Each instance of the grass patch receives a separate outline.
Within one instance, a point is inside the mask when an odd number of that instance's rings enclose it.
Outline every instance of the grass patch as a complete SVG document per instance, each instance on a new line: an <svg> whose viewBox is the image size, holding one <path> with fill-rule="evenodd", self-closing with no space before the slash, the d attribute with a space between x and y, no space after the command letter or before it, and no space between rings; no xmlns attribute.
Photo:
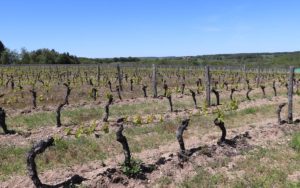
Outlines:
<svg viewBox="0 0 300 188"><path fill-rule="evenodd" d="M172 183L172 179L169 177L165 176L160 178L156 181L158 183L156 185L161 188L166 187Z"/></svg>
<svg viewBox="0 0 300 188"><path fill-rule="evenodd" d="M208 172L204 169L203 168L198 168L196 171L197 173L194 177L186 179L177 187L184 188L195 188L193 187L205 188L216 187L216 185L225 185L227 181L227 178L223 175L218 173L213 175Z"/></svg>
<svg viewBox="0 0 300 188"><path fill-rule="evenodd" d="M249 107L251 108L243 109L241 112L241 114L245 115L250 114L255 114L257 112L257 108L253 107Z"/></svg>
<svg viewBox="0 0 300 188"><path fill-rule="evenodd" d="M160 101L148 101L135 104L112 105L110 109L110 117L114 118L122 116L131 116L137 114L145 115L154 113L157 114L161 114L169 110L168 104L166 100ZM55 112L40 112L35 114L27 115L20 115L13 117L7 118L8 127L11 127L13 129L33 129L45 126L56 126ZM101 119L103 116L103 107L93 108L83 108L70 109L62 110L62 116L61 116L63 125L78 125L83 123L89 121L96 119ZM271 110L277 108L273 105L264 105L266 106L256 107L257 108L251 107L246 109L235 111L225 112L225 122L227 120L240 122L240 119L232 119L235 117L241 116L252 115L268 115L273 114L275 117L275 111ZM193 107L192 100L188 100L182 101L176 99L174 105L178 108L182 109L189 108ZM205 118L202 115L201 118Z"/></svg>
<svg viewBox="0 0 300 188"><path fill-rule="evenodd" d="M16 128L20 128L33 129L45 126L55 126L56 122L55 113L53 112L40 112L35 114L25 115L20 115L12 117L7 118L7 123L9 127ZM110 117L114 118L115 117L126 116L134 114L151 114L155 111L157 113L161 113L167 111L167 106L162 103L156 102L145 102L141 103L133 104L115 105L111 105L110 112L111 113ZM89 121L95 119L101 119L104 111L102 106L98 108L82 108L70 109L62 110L61 115L62 122L64 125L73 124L80 124L86 121Z"/></svg>
<svg viewBox="0 0 300 188"><path fill-rule="evenodd" d="M244 173L230 180L226 175L228 173L222 173L224 170L218 171L227 166L228 160L226 157L207 164L209 168L215 169L215 173L211 174L205 170L206 167L201 167L196 170L197 175L185 179L178 187L190 188L195 187L233 187L237 188L250 187L264 188L271 187L299 187L300 182L291 182L287 176L300 169L300 154L285 145L278 145L268 148L262 148L260 147L245 153L245 158L243 157L235 163L235 166L227 172L232 175Z"/></svg>
<svg viewBox="0 0 300 188"><path fill-rule="evenodd" d="M294 184L288 180L287 176L294 171L299 170L300 166L300 160L299 155L292 150L283 146L275 146L277 147L263 148L259 148L255 150L251 151L246 155L246 159L239 161L236 165L235 170L239 171L242 170L245 172L241 179L237 179L232 183L232 187L289 187Z"/></svg>
<svg viewBox="0 0 300 188"><path fill-rule="evenodd" d="M44 170L58 167L63 166L61 167L77 164L82 164L92 160L103 160L107 158L106 150L102 142L99 142L93 138L81 137L78 139L71 139L58 141L54 147L50 147L42 154L37 156L37 160L36 161L39 171L44 171ZM26 154L30 149L30 147L16 147L11 146L7 147L1 147L0 158L0 179L4 179L6 177L15 174L19 174L24 175L26 172Z"/></svg>
<svg viewBox="0 0 300 188"><path fill-rule="evenodd" d="M13 174L16 172L18 172L22 171L22 174L24 174L25 166L26 168L25 157L25 153L29 150L28 148L24 148L16 147L8 146L10 147L3 147L1 148L0 157L0 180L4 180L6 176Z"/></svg>
<svg viewBox="0 0 300 188"><path fill-rule="evenodd" d="M38 156L36 161L39 171L61 167L72 166L78 164L83 164L95 160L104 160L109 157L117 155L122 153L121 145L116 141L114 132L102 135L100 140L93 137L87 137L83 136L76 139L70 139L59 140L54 147L48 148L46 152ZM175 122L164 122L159 124L159 126L153 125L147 125L139 127L134 127L126 128L124 132L128 139L130 148L132 152L139 152L148 149L156 148L174 139L174 133L177 123ZM18 174L24 175L26 171L26 153L31 148L29 147L0 146L1 153L0 154L0 179L3 179L11 175ZM142 137L143 141L140 141Z"/></svg>
<svg viewBox="0 0 300 188"><path fill-rule="evenodd" d="M267 188L268 187L284 187L288 184L287 179L287 175L284 171L280 169L263 167L259 165L258 165L257 169L256 174L251 173L246 175L241 179L233 183L233 187L239 188L246 187L256 187L258 188L263 187Z"/></svg>
<svg viewBox="0 0 300 188"><path fill-rule="evenodd" d="M263 105L265 106L256 107L252 107L240 110L234 111L225 112L224 115L224 119L226 126L226 127L231 128L242 126L250 123L254 123L258 121L261 121L266 119L266 117L271 118L275 118L276 116L275 109L276 111L276 105ZM254 120L255 117L255 122Z"/></svg>
<svg viewBox="0 0 300 188"><path fill-rule="evenodd" d="M227 166L228 164L231 160L229 157L224 157L226 158L217 158L213 161L211 163L210 161L208 165L214 169L217 168L221 168Z"/></svg>
<svg viewBox="0 0 300 188"><path fill-rule="evenodd" d="M143 102L134 104L113 105L111 107L111 116L114 117L127 116L135 114L152 114L153 112L158 113L162 113L168 110L168 103L167 105L166 101L145 101L147 102Z"/></svg>
<svg viewBox="0 0 300 188"><path fill-rule="evenodd" d="M28 129L32 129L44 126L55 125L56 123L55 119L55 115L54 113L40 112L42 113L38 113L29 115L21 115L13 117L7 118L7 121L8 127L19 128L24 128L24 126Z"/></svg>
<svg viewBox="0 0 300 188"><path fill-rule="evenodd" d="M53 166L67 166L75 164L81 164L93 160L102 160L106 159L108 154L107 155L106 150L103 145L103 144L94 138L81 136L77 139L71 139L61 140L57 141L55 146L50 148L48 151L39 156L37 161L38 165L42 169L47 169Z"/></svg>
<svg viewBox="0 0 300 188"><path fill-rule="evenodd" d="M171 122L166 122L150 125L144 125L139 127L135 127L129 128L125 130L125 135L127 136L132 152L140 152L146 149L152 149L157 148L161 145L165 144L171 141L175 138L174 134L177 127L178 122L177 121L173 121Z"/></svg>
<svg viewBox="0 0 300 188"><path fill-rule="evenodd" d="M290 143L291 147L297 151L298 152L300 152L300 132L296 132L298 133L294 133L292 137L292 139Z"/></svg>

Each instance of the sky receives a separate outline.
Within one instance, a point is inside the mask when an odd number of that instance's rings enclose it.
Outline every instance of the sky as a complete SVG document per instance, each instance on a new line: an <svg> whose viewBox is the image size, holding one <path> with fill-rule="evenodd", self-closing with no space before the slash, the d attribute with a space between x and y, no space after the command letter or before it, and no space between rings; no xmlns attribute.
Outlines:
<svg viewBox="0 0 300 188"><path fill-rule="evenodd" d="M126 57L131 56L135 57L150 56L184 56L210 54L293 51L300 51L300 0L294 0L0 0L0 39L5 46L13 50L19 50L24 47L29 51L44 48L54 49L60 52L65 52L82 57Z"/></svg>

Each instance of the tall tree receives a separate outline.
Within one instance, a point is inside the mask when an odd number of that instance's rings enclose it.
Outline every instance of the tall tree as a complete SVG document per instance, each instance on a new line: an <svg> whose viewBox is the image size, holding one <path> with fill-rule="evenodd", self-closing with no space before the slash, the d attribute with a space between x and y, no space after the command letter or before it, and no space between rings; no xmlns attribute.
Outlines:
<svg viewBox="0 0 300 188"><path fill-rule="evenodd" d="M5 51L5 47L1 41L0 42L0 58L3 51L4 52Z"/></svg>
<svg viewBox="0 0 300 188"><path fill-rule="evenodd" d="M21 49L21 55L20 53L21 59L21 63L24 64L30 64L31 62L31 60L29 52L24 48Z"/></svg>
<svg viewBox="0 0 300 188"><path fill-rule="evenodd" d="M1 57L0 61L2 65L3 64L9 64L10 63L9 52L6 50L5 50L0 54L2 54Z"/></svg>
<svg viewBox="0 0 300 188"><path fill-rule="evenodd" d="M8 49L5 49L2 53L2 55L0 59L2 65L3 64L11 64L15 63L15 64L19 63L19 55L16 51L12 51Z"/></svg>

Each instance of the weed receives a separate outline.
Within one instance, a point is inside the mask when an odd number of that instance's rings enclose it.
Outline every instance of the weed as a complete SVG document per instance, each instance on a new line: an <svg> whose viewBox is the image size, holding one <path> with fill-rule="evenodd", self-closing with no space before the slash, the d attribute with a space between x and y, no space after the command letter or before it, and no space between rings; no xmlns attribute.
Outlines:
<svg viewBox="0 0 300 188"><path fill-rule="evenodd" d="M141 173L142 171L141 166L142 162L141 160L132 158L130 162L130 166L127 166L124 164L121 165L122 169L122 171L126 176L131 177L135 177Z"/></svg>

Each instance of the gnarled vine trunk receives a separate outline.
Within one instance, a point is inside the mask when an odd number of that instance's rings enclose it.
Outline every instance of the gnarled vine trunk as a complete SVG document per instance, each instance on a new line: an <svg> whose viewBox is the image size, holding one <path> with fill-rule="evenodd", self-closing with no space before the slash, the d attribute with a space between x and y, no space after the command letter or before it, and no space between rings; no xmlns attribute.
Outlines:
<svg viewBox="0 0 300 188"><path fill-rule="evenodd" d="M27 154L27 167L28 173L35 186L38 188L42 188L46 187L40 180L38 176L38 173L36 167L35 158L37 154L43 153L46 149L54 144L54 139L51 137L45 140L42 140L33 146L29 152Z"/></svg>
<svg viewBox="0 0 300 188"><path fill-rule="evenodd" d="M167 86L166 81L164 81L163 90L164 88L164 97L166 97L168 88L168 84Z"/></svg>
<svg viewBox="0 0 300 188"><path fill-rule="evenodd" d="M183 96L185 88L185 83L182 83L181 86L181 93Z"/></svg>
<svg viewBox="0 0 300 188"><path fill-rule="evenodd" d="M116 90L118 94L119 99L122 100L120 89L120 87L118 86L116 86Z"/></svg>
<svg viewBox="0 0 300 188"><path fill-rule="evenodd" d="M176 137L178 141L180 148L180 154L179 152L180 158L185 158L187 156L184 142L183 138L182 134L183 135L184 130L186 130L189 124L189 119L184 119L186 120L183 120L181 124L178 128L176 132Z"/></svg>
<svg viewBox="0 0 300 188"><path fill-rule="evenodd" d="M251 88L249 79L246 79L247 87L249 90Z"/></svg>
<svg viewBox="0 0 300 188"><path fill-rule="evenodd" d="M70 84L68 83L64 83L63 85L67 88L66 97L65 95L64 103L67 105L69 105L69 96L71 92Z"/></svg>
<svg viewBox="0 0 300 188"><path fill-rule="evenodd" d="M221 144L225 142L226 140L226 130L225 125L223 121L218 119L217 117L214 121L214 124L220 128L222 132L221 138L219 139L218 144Z"/></svg>
<svg viewBox="0 0 300 188"><path fill-rule="evenodd" d="M128 143L126 137L122 134L124 133L122 133L124 129L123 124L124 119L122 118L117 120L118 130L116 132L116 137L117 141L121 143L122 145L124 156L125 157L124 162L125 166L131 167L129 166L131 166L130 162L131 158L131 155Z"/></svg>
<svg viewBox="0 0 300 188"><path fill-rule="evenodd" d="M143 93L145 98L147 98L147 92L146 89L147 91L147 86L145 85L142 86Z"/></svg>
<svg viewBox="0 0 300 188"><path fill-rule="evenodd" d="M112 90L112 86L111 81L108 81L107 83L109 87L110 91L110 92L114 92Z"/></svg>
<svg viewBox="0 0 300 188"><path fill-rule="evenodd" d="M98 92L96 88L92 88L92 97L95 102L97 98L97 92Z"/></svg>
<svg viewBox="0 0 300 188"><path fill-rule="evenodd" d="M173 112L173 107L172 98L171 94L167 96L167 98L169 102L170 107L170 111Z"/></svg>
<svg viewBox="0 0 300 188"><path fill-rule="evenodd" d="M60 127L62 125L61 122L61 111L64 105L66 105L65 101L64 103L61 103L58 107L56 111L56 123L57 127Z"/></svg>
<svg viewBox="0 0 300 188"><path fill-rule="evenodd" d="M7 127L5 119L6 118L6 114L4 110L4 108L3 110L0 106L0 125L2 128L5 134L7 134Z"/></svg>
<svg viewBox="0 0 300 188"><path fill-rule="evenodd" d="M278 120L278 124L281 125L285 123L285 121L281 119L281 114L282 108L287 104L285 103L281 103L278 107L276 112L277 114Z"/></svg>
<svg viewBox="0 0 300 188"><path fill-rule="evenodd" d="M263 93L263 97L265 98L266 96L265 91L265 87L266 86L262 85L260 87Z"/></svg>
<svg viewBox="0 0 300 188"><path fill-rule="evenodd" d="M13 134L17 133L13 130L9 130L7 127L5 117L6 119L6 113L4 109L0 107L0 127L2 127L4 134Z"/></svg>
<svg viewBox="0 0 300 188"><path fill-rule="evenodd" d="M201 94L200 93L199 87L201 86L202 88L202 81L199 77L197 81L196 80L197 90L197 94Z"/></svg>
<svg viewBox="0 0 300 188"><path fill-rule="evenodd" d="M27 158L26 159L28 174L29 176L36 188L50 188L69 187L74 187L75 184L79 184L86 179L76 174L66 181L63 182L56 185L51 185L43 184L39 178L35 161L35 159L37 155L42 153L49 147L54 145L54 139L55 138L51 137L45 140L41 140L41 141L33 145L33 146L27 154Z"/></svg>
<svg viewBox="0 0 300 188"><path fill-rule="evenodd" d="M133 79L130 79L130 91L133 91Z"/></svg>
<svg viewBox="0 0 300 188"><path fill-rule="evenodd" d="M226 89L227 92L229 88L228 86L228 83L226 82L224 82L224 85Z"/></svg>
<svg viewBox="0 0 300 188"><path fill-rule="evenodd" d="M117 66L117 73L119 85L118 84L120 91L123 91L122 82L122 74L121 73L119 63Z"/></svg>
<svg viewBox="0 0 300 188"><path fill-rule="evenodd" d="M69 84L64 83L64 86L66 86L67 90L65 98L63 103L59 104L59 105L56 111L56 123L57 127L60 127L62 125L61 120L61 111L64 106L68 104L68 100L71 90L70 86L69 85Z"/></svg>
<svg viewBox="0 0 300 188"><path fill-rule="evenodd" d="M32 94L32 98L33 108L35 109L37 106L36 100L37 96L37 93L34 88L31 90L30 91Z"/></svg>
<svg viewBox="0 0 300 188"><path fill-rule="evenodd" d="M194 104L195 109L197 109L197 105L196 96L195 92L193 90L189 89L190 93L191 93Z"/></svg>
<svg viewBox="0 0 300 188"><path fill-rule="evenodd" d="M251 100L250 95L249 97L250 92L254 89L250 88L248 88L246 95L246 98L249 100Z"/></svg>
<svg viewBox="0 0 300 188"><path fill-rule="evenodd" d="M220 102L219 91L218 91L214 88L213 87L211 91L215 94L217 103L216 105L220 105Z"/></svg>
<svg viewBox="0 0 300 188"><path fill-rule="evenodd" d="M105 108L105 115L103 119L104 122L107 122L108 121L109 113L109 107L112 103L113 101L113 97L111 97L110 99L109 97L108 103L107 101L107 105L106 103L104 110Z"/></svg>
<svg viewBox="0 0 300 188"><path fill-rule="evenodd" d="M231 102L233 99L233 95L235 91L238 91L234 88L231 89L230 98Z"/></svg>

